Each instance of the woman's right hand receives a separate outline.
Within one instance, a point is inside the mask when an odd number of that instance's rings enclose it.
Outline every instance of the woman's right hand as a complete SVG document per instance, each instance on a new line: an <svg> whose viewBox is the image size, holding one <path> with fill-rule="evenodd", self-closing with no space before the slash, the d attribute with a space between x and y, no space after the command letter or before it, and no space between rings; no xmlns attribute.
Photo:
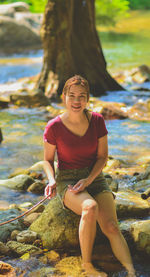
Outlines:
<svg viewBox="0 0 150 277"><path fill-rule="evenodd" d="M52 182L54 183L49 183L45 188L45 189L44 193L45 197L49 197L46 199L50 199L55 196L56 196L56 182Z"/></svg>

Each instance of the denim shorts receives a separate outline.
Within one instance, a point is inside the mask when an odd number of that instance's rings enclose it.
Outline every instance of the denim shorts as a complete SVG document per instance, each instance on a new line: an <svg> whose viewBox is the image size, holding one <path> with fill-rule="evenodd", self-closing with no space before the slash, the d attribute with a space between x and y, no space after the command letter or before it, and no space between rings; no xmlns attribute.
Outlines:
<svg viewBox="0 0 150 277"><path fill-rule="evenodd" d="M63 204L65 194L68 188L68 185L74 185L81 179L87 178L89 176L91 169L87 168L77 169L69 169L61 170L57 169L56 174L57 194L59 197L63 206L64 209L64 202ZM93 198L100 193L106 192L110 192L113 194L107 183L107 182L103 174L104 173L100 173L95 179L86 189L86 190Z"/></svg>

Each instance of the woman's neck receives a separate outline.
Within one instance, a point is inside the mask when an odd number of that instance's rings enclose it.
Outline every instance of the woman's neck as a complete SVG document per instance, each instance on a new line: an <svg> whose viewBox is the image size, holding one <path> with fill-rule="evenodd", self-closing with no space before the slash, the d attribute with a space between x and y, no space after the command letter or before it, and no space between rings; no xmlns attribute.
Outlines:
<svg viewBox="0 0 150 277"><path fill-rule="evenodd" d="M77 114L70 112L67 111L64 115L64 119L65 119L70 122L73 123L79 123L83 121L84 119L85 121L85 116L84 112L80 113L75 113Z"/></svg>

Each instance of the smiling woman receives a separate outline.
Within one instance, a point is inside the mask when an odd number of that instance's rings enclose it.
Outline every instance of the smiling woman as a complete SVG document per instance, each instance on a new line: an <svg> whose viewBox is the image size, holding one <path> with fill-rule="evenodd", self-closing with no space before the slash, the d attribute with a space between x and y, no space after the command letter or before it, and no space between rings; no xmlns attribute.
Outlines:
<svg viewBox="0 0 150 277"><path fill-rule="evenodd" d="M108 185L103 175L102 171L106 163L108 155L107 135L107 131L103 117L99 114L94 112L85 111L89 97L89 86L87 80L77 74L66 82L63 91L63 100L66 107L66 112L49 121L45 129L44 136L44 156L45 162L44 168L48 178L49 182L45 190L45 196L50 198L56 195L56 189L63 206L61 207L70 209L75 213L81 216L79 227L79 237L82 259L82 268L91 275L105 277L108 275L104 272L98 272L93 266L91 262L92 251L96 232L96 221L100 225L101 229L110 241L114 253L118 259L128 271L130 277L135 275L128 247L118 227L117 218L113 194ZM54 159L56 150L58 159L58 167L55 177L54 164Z"/></svg>

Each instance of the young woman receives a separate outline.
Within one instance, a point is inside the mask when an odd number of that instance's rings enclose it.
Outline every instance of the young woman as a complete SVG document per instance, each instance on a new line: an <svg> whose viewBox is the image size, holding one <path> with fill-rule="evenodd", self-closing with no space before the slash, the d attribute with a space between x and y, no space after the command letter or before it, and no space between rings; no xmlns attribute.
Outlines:
<svg viewBox="0 0 150 277"><path fill-rule="evenodd" d="M86 110L86 108L89 98L89 86L87 81L79 75L75 75L65 83L63 91L63 98L66 108L66 112L49 121L45 129L44 136L44 151L45 169L49 182L45 190L45 195L52 197L56 195L56 184L57 186L57 192L62 202L63 206L68 208L77 214L81 216L79 227L79 236L82 258L82 266L85 271L93 276L99 276L106 277L106 273L96 271L91 262L92 250L96 232L96 221L100 226L102 232L106 235L110 242L114 254L117 258L128 271L128 276L135 276L134 270L129 250L127 244L118 227L114 198L112 193L107 184L102 172L107 160L108 153L107 136L107 131L103 117L100 114ZM54 160L55 152L57 152L58 164L58 169L55 178L54 165Z"/></svg>

